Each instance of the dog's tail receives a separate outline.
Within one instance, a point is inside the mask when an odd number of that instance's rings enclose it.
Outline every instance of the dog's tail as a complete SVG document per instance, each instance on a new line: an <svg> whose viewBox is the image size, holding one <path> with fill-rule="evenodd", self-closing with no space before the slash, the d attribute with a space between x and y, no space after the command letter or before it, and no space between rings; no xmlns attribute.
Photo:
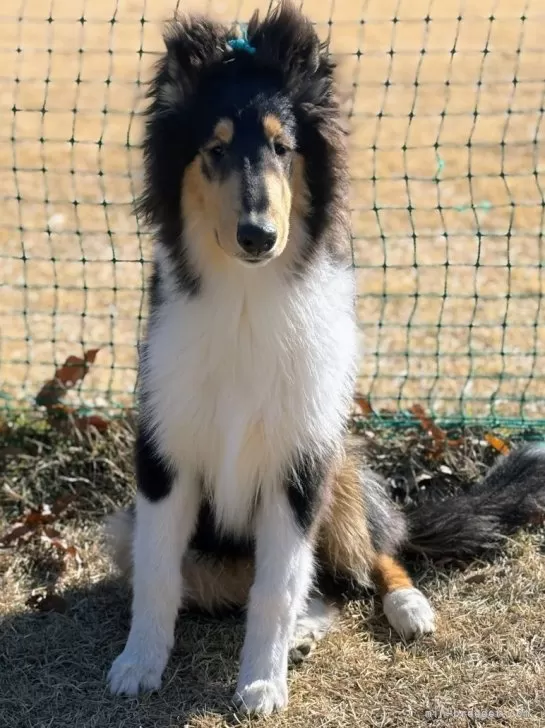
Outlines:
<svg viewBox="0 0 545 728"><path fill-rule="evenodd" d="M465 493L457 494L444 500L428 500L405 512L408 528L407 539L402 548L409 556L417 554L424 555L432 559L453 559L466 560L487 551L496 550L504 544L506 537L525 526L542 523L545 518L545 445L527 445L515 450L500 459L481 482Z"/></svg>

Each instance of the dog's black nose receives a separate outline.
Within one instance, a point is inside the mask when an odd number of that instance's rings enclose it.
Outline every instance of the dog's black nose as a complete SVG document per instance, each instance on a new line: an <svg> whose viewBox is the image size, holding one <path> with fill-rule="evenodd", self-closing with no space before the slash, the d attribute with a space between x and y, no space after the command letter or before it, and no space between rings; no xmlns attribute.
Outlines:
<svg viewBox="0 0 545 728"><path fill-rule="evenodd" d="M259 223L249 222L239 223L237 230L237 240L242 249L248 254L256 257L270 251L273 247L277 238L277 233L275 228L270 222Z"/></svg>

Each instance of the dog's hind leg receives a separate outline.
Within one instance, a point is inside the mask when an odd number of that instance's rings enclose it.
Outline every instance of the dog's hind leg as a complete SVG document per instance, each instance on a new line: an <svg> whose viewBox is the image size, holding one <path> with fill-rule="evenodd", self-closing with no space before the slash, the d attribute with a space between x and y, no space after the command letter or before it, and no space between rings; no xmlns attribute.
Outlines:
<svg viewBox="0 0 545 728"><path fill-rule="evenodd" d="M383 603L384 612L391 626L405 639L416 637L435 631L434 614L428 601L422 592L414 586L409 575L401 564L391 556L383 553L377 555L373 572L374 579L377 584Z"/></svg>
<svg viewBox="0 0 545 728"><path fill-rule="evenodd" d="M329 581L334 587L326 589L334 596L336 589L347 595L369 587L371 579L377 585L382 598L385 614L393 628L405 639L433 631L434 627L433 611L423 594L414 587L409 575L392 555L402 549L407 540L404 514L394 506L388 496L386 486L378 476L366 468L364 456L358 443L351 439L347 443L345 460L333 483L332 502L321 526L318 555L322 573L330 577Z"/></svg>

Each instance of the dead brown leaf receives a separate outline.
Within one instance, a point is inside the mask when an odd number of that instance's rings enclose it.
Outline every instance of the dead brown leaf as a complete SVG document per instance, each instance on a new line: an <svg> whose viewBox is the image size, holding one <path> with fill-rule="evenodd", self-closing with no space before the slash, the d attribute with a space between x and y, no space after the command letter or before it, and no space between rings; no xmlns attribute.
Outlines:
<svg viewBox="0 0 545 728"><path fill-rule="evenodd" d="M24 515L23 519L13 524L10 530L0 537L0 542L4 545L8 545L16 541L23 540L27 540L32 535L43 532L52 539L54 533L59 536L61 535L56 530L51 528L49 524L53 523L63 513L73 500L72 494L68 494L57 499L52 506L46 504L42 504L36 509L31 509Z"/></svg>
<svg viewBox="0 0 545 728"><path fill-rule="evenodd" d="M67 544L58 530L51 527L51 526L47 526L43 529L42 538L43 539L62 554L63 558L63 565L66 565L66 557L73 558L78 567L82 565L82 560L75 546Z"/></svg>
<svg viewBox="0 0 545 728"><path fill-rule="evenodd" d="M63 496L61 496L56 499L51 507L51 513L58 517L62 513L73 503L75 497L72 493L68 493Z"/></svg>
<svg viewBox="0 0 545 728"><path fill-rule="evenodd" d="M102 434L106 432L110 424L108 420L99 415L95 414L87 416L74 417L74 424L78 430L85 431L92 427Z"/></svg>
<svg viewBox="0 0 545 728"><path fill-rule="evenodd" d="M463 439L448 439L446 432L435 423L431 417L427 414L422 406L418 404L413 404L410 411L419 421L426 433L432 437L433 441L433 446L430 452L431 457L439 457L444 451L447 446L452 447L458 447L463 443Z"/></svg>
<svg viewBox="0 0 545 728"><path fill-rule="evenodd" d="M3 535L0 539L0 543L5 546L6 546L15 541L23 539L29 534L33 532L34 528L25 523L18 522L13 525L11 529Z"/></svg>
<svg viewBox="0 0 545 728"><path fill-rule="evenodd" d="M375 413L371 404L368 398L367 398L362 395L356 394L354 398L354 401L358 406L361 410L361 413L365 416L374 416Z"/></svg>
<svg viewBox="0 0 545 728"><path fill-rule="evenodd" d="M447 441L446 433L441 429L425 411L421 405L414 403L409 411L418 419L425 432L431 436L433 440L433 447L430 453L434 457L436 457L444 451Z"/></svg>
<svg viewBox="0 0 545 728"><path fill-rule="evenodd" d="M94 363L99 349L93 349L85 352L83 358L75 356L69 356L61 367L56 370L53 378L45 383L36 397L36 403L40 406L44 406L49 409L59 404L66 391L72 387L84 378L89 370L90 364Z"/></svg>
<svg viewBox="0 0 545 728"><path fill-rule="evenodd" d="M85 431L94 427L99 433L104 433L109 425L109 421L100 415L79 415L76 409L62 402L64 396L68 390L84 378L89 370L90 366L96 359L99 349L92 349L85 352L83 358L75 356L69 356L61 367L56 370L53 378L44 384L36 397L37 406L43 406L47 409L48 420L51 426L61 430L68 430L73 427L80 431Z"/></svg>
<svg viewBox="0 0 545 728"><path fill-rule="evenodd" d="M60 539L61 535L59 531L51 526L45 526L43 530L43 534L45 537L51 541L56 539Z"/></svg>
<svg viewBox="0 0 545 728"><path fill-rule="evenodd" d="M506 456L510 451L510 446L502 439L498 436L490 433L485 433L484 437L488 444L498 452Z"/></svg>
<svg viewBox="0 0 545 728"><path fill-rule="evenodd" d="M39 539L48 546L56 550L60 556L60 561L59 565L61 573L65 571L68 559L73 560L79 570L82 560L75 546L67 544L60 531L52 525L66 509L74 499L71 493L57 499L52 506L41 504L39 508L29 510L21 521L14 524L0 539L0 543L3 547L26 544L32 539Z"/></svg>

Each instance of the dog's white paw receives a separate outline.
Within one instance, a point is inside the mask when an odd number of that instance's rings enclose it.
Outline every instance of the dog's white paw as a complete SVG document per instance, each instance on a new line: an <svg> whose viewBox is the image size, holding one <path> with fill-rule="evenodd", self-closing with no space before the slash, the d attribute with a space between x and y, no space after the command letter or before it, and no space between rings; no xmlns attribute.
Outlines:
<svg viewBox="0 0 545 728"><path fill-rule="evenodd" d="M162 675L168 659L168 653L162 655L158 652L149 651L144 654L138 653L125 649L114 661L109 672L108 677L111 692L115 694L137 695L139 691L154 691L160 688Z"/></svg>
<svg viewBox="0 0 545 728"><path fill-rule="evenodd" d="M283 710L287 706L288 700L288 693L287 682L283 679L276 680L257 680L237 689L234 699L236 706L243 712L250 714L270 715L271 713Z"/></svg>
<svg viewBox="0 0 545 728"><path fill-rule="evenodd" d="M390 624L402 638L409 639L433 632L435 628L435 622L434 613L426 597L417 589L413 587L394 590L383 597L383 606L384 612Z"/></svg>

